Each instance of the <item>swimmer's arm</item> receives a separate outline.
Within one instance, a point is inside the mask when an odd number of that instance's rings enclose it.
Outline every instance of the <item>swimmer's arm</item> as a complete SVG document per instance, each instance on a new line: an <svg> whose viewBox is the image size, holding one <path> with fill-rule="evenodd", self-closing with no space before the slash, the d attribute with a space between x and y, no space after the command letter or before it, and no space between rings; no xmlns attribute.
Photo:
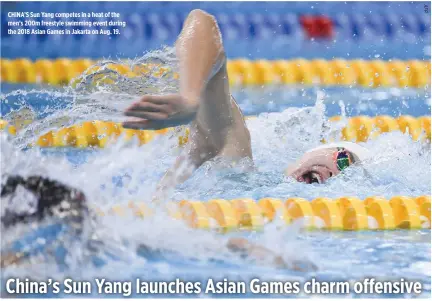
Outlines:
<svg viewBox="0 0 432 301"><path fill-rule="evenodd" d="M180 94L198 106L199 100L204 92L209 79L220 69L225 59L225 55L220 32L214 17L201 10L193 10L189 15L185 22L183 29L176 43L176 54L179 59L180 77Z"/></svg>
<svg viewBox="0 0 432 301"><path fill-rule="evenodd" d="M304 262L293 261L289 264L284 260L282 256L278 255L269 249L261 245L255 244L244 238L232 238L228 241L227 246L232 252L241 253L247 257L255 260L256 262L264 264L268 264L278 268L287 269L291 269L299 271L311 271L317 270L317 266L311 262L306 261Z"/></svg>
<svg viewBox="0 0 432 301"><path fill-rule="evenodd" d="M195 10L190 13L185 22L181 33L176 43L176 53L179 60L180 82L180 93L172 95L152 96L145 96L137 103L133 105L124 113L128 116L136 117L140 119L124 123L124 127L139 129L157 129L184 124L193 120L188 144L173 166L167 172L159 184L154 199L160 201L164 199L168 191L186 180L201 164L217 155L224 148L227 129L233 122L232 111L233 101L230 97L226 66L226 58L219 29L214 17L200 10ZM241 113L235 116L241 118Z"/></svg>
<svg viewBox="0 0 432 301"><path fill-rule="evenodd" d="M282 257L277 255L270 250L262 246L252 243L248 240L243 238L232 238L228 240L227 246L232 252L241 253L247 257L249 257L261 262L268 262L273 265L279 268L286 268L287 266Z"/></svg>
<svg viewBox="0 0 432 301"><path fill-rule="evenodd" d="M160 202L165 200L176 186L187 180L194 172L200 166L210 157L214 157L214 150L203 142L204 138L195 138L197 143L188 143L183 149L180 155L176 159L175 163L168 170L159 182L154 195L151 201ZM199 133L191 134L192 135L199 135Z"/></svg>
<svg viewBox="0 0 432 301"><path fill-rule="evenodd" d="M193 10L186 19L181 33L176 42L176 53L179 60L180 82L180 93L169 95L147 95L142 97L141 100L131 106L125 112L126 116L135 117L140 118L137 120L129 121L124 123L124 127L139 129L159 129L171 126L186 124L195 119L197 113L202 99L206 98L206 88L208 83L213 77L225 64L225 55L221 36L215 18L201 10ZM223 91L223 93L229 95L228 91Z"/></svg>

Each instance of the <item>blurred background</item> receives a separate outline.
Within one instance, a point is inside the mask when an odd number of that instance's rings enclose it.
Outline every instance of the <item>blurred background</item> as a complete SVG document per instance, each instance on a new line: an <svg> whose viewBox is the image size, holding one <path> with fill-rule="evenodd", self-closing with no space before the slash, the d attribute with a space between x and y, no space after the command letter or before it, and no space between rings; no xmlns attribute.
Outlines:
<svg viewBox="0 0 432 301"><path fill-rule="evenodd" d="M270 59L286 59L295 57L332 59L336 57L374 59L430 59L430 2L306 2L168 2L69 2L65 1L53 2L2 2L2 58L26 57L33 59L39 58L76 57L98 58L105 57L133 57L142 55L146 51L159 48L163 45L172 45L181 29L184 19L192 9L201 8L215 15L219 24L229 58ZM110 19L125 21L127 26L120 29L121 35L9 35L7 21L21 20L24 18L7 18L8 12L115 12L120 13L120 18ZM76 18L77 22L87 18ZM48 29L43 27L33 28Z"/></svg>
<svg viewBox="0 0 432 301"><path fill-rule="evenodd" d="M384 114L396 117L402 114L417 116L430 115L430 82L431 26L429 2L302 2L153 2L93 2L75 2L69 1L51 2L1 2L1 39L2 93L7 93L8 104L2 103L2 116L19 107L19 103L41 103L28 96L24 100L23 92L19 98L12 91L33 89L34 85L45 84L55 86L68 84L100 59L116 60L142 58L145 53L173 45L189 12L198 8L208 11L216 17L221 30L228 59L228 71L232 90L245 114L258 114L262 112L279 112L294 106L310 106L315 103L317 89L326 89L326 114L332 116L341 114L341 101L348 116L365 115L373 116ZM52 18L56 21L123 21L127 26L109 26L110 31L119 30L120 35L48 35L12 35L8 33L8 21L24 21L25 17L14 17L15 12L80 13L99 13L112 12L121 14L119 18ZM158 74L155 78L143 77L140 86L167 86ZM63 28L34 26L24 28L46 30ZM87 26L76 26L68 29L84 30ZM41 22L41 17L32 19Z"/></svg>

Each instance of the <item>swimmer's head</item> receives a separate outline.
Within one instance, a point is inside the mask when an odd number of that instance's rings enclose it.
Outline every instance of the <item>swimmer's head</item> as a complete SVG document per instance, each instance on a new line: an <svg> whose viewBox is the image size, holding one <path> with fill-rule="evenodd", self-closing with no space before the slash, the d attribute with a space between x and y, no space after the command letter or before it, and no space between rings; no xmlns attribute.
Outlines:
<svg viewBox="0 0 432 301"><path fill-rule="evenodd" d="M308 184L315 183L322 183L326 181L331 177L335 176L350 166L366 159L370 156L369 151L363 147L357 144L349 142L340 142L323 145L307 152L295 163L289 166L285 171L286 175L295 179L300 182L304 182Z"/></svg>
<svg viewBox="0 0 432 301"><path fill-rule="evenodd" d="M74 224L81 224L85 214L87 213L86 200L84 194L80 191L63 184L57 181L39 176L31 176L26 178L16 175L11 176L7 175L3 178L0 195L2 203L5 205L1 215L1 226L8 227L19 223L22 224L41 220L46 217L55 217L66 221L70 221Z"/></svg>

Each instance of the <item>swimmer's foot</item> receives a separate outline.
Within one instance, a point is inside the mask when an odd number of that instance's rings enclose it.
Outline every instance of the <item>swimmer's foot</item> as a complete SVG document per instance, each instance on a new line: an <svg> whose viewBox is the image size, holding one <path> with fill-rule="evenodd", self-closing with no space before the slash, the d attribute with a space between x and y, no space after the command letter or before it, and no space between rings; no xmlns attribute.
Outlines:
<svg viewBox="0 0 432 301"><path fill-rule="evenodd" d="M125 115L131 117L135 117L135 120L127 121L122 124L125 128L154 130L186 124L190 122L195 118L198 107L198 100L183 97L179 94L173 94L169 95L163 95L159 96L155 95L147 95L143 97L137 102L133 104L125 111Z"/></svg>

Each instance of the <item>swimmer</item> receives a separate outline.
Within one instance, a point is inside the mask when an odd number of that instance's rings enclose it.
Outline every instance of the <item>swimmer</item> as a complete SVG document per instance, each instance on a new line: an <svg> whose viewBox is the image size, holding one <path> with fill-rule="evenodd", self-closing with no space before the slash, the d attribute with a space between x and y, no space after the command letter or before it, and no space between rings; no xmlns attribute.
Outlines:
<svg viewBox="0 0 432 301"><path fill-rule="evenodd" d="M197 168L205 162L217 157L235 161L245 158L253 159L251 147L250 134L246 126L244 117L236 102L230 93L228 79L226 57L222 42L222 38L215 18L202 10L193 10L188 16L175 45L176 54L179 61L180 89L178 94L168 95L148 95L144 96L125 111L126 116L134 117L134 119L123 123L124 127L136 129L158 129L190 123L190 131L189 140L182 153L177 159L173 167L169 169L159 184L155 199L162 199L166 197L166 191L187 180ZM294 164L288 167L285 172L286 176L291 177L298 181L309 184L314 183L323 183L331 177L338 175L344 169L365 159L369 156L368 151L357 144L345 142L325 145L307 152ZM189 169L183 166L187 161Z"/></svg>
<svg viewBox="0 0 432 301"><path fill-rule="evenodd" d="M2 185L0 194L2 207L1 222L2 234L18 225L22 227L28 226L28 230L36 232L24 237L1 250L1 268L17 264L25 264L31 258L40 254L52 254L59 264L64 264L64 257L68 250L59 252L55 250L63 247L53 242L53 236L67 232L72 239L79 238L85 231L87 222L96 221L95 216L87 206L87 201L83 192L54 180L38 176L31 176L26 178L19 176L10 176L4 175L2 179ZM309 262L299 261L285 262L283 258L265 247L253 243L243 238L230 238L226 246L227 250L251 261L256 264L269 265L279 268L290 269L300 271L315 270L316 266ZM176 250L159 250L149 245L141 244L137 249L138 254L147 258L160 257L167 253L172 253ZM103 251L104 242L93 237L87 245L88 250L94 253L93 262ZM37 230L39 225L40 229L47 225L41 223L50 219L51 224L45 232ZM36 243L41 240L45 241L42 247ZM57 257L61 255L63 259Z"/></svg>

